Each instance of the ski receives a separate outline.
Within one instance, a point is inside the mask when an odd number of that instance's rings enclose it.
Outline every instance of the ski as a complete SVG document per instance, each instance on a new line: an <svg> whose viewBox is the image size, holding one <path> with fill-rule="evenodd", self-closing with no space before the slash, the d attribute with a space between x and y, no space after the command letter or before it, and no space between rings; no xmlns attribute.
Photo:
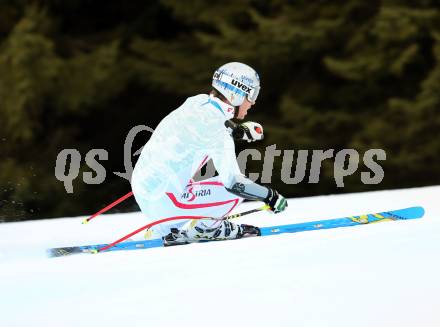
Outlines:
<svg viewBox="0 0 440 327"><path fill-rule="evenodd" d="M387 221L404 220L422 218L425 210L421 207L411 207L409 208L377 213L339 218L284 225L267 227L260 228L260 236L264 236L275 235L285 233L293 233L317 230L337 228L376 223ZM91 245L53 248L47 250L49 257L58 257L81 253L98 253L99 250L108 244L97 244ZM124 250L133 250L162 247L164 246L161 239L137 241L122 242L116 245L103 252L108 252ZM208 241L202 241L198 243L207 242Z"/></svg>

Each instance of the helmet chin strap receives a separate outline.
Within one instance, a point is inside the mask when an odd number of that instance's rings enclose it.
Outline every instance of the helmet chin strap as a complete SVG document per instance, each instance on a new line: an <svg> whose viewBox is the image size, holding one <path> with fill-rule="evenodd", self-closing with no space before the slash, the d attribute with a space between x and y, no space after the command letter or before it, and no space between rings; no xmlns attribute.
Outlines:
<svg viewBox="0 0 440 327"><path fill-rule="evenodd" d="M223 101L234 108L234 112L233 119L237 119L239 111L239 106L233 106L228 99L224 98L226 99L222 100Z"/></svg>
<svg viewBox="0 0 440 327"><path fill-rule="evenodd" d="M229 101L227 101L227 104L234 108L234 110L233 119L237 119L239 112L239 106L233 106L232 103L231 105Z"/></svg>
<svg viewBox="0 0 440 327"><path fill-rule="evenodd" d="M237 119L239 112L239 107L241 106L233 106L226 98L226 103L234 108L234 112L233 119Z"/></svg>

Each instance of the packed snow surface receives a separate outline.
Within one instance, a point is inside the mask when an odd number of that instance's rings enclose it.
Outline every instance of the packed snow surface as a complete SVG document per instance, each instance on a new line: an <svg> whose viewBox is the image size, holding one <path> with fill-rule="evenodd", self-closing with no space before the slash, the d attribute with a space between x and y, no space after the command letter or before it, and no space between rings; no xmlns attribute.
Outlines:
<svg viewBox="0 0 440 327"><path fill-rule="evenodd" d="M426 209L425 217L421 219L256 238L173 247L97 254L83 254L59 258L47 258L45 250L51 247L108 243L145 224L145 219L141 213L102 215L86 225L81 225L82 217L0 224L0 327L24 326L72 326L76 327L93 326L271 326L336 326L439 327L440 320L440 186L422 188L290 199L288 210L278 215L265 212L243 217L240 222L263 226L267 226L341 217L358 214L386 211L420 205ZM253 202L240 206L239 211L259 206Z"/></svg>

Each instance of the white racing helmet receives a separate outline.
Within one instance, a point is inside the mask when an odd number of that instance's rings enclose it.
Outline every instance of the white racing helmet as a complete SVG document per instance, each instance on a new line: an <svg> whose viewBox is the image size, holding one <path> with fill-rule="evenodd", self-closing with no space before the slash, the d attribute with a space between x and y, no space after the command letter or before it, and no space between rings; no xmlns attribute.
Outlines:
<svg viewBox="0 0 440 327"><path fill-rule="evenodd" d="M256 71L248 65L237 62L231 62L222 66L214 72L212 86L219 92L234 106L240 106L246 97L253 104L256 100L260 90L260 80Z"/></svg>

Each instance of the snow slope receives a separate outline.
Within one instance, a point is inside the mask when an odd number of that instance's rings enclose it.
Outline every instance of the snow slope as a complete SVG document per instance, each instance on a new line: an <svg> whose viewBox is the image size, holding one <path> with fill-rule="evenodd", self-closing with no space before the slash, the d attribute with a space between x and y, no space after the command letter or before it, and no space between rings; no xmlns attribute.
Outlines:
<svg viewBox="0 0 440 327"><path fill-rule="evenodd" d="M387 223L224 242L217 242L176 247L46 259L45 248L112 241L146 223L140 213L107 215L81 226L81 217L6 224L0 224L0 327L23 326L226 326L250 325L255 326L400 326L440 326L440 186L410 189L292 199L286 212L276 215L265 212L242 218L242 222L265 226L340 217L349 215L383 211L418 205L425 206L426 216L420 220ZM242 206L239 210L255 207L256 203Z"/></svg>

